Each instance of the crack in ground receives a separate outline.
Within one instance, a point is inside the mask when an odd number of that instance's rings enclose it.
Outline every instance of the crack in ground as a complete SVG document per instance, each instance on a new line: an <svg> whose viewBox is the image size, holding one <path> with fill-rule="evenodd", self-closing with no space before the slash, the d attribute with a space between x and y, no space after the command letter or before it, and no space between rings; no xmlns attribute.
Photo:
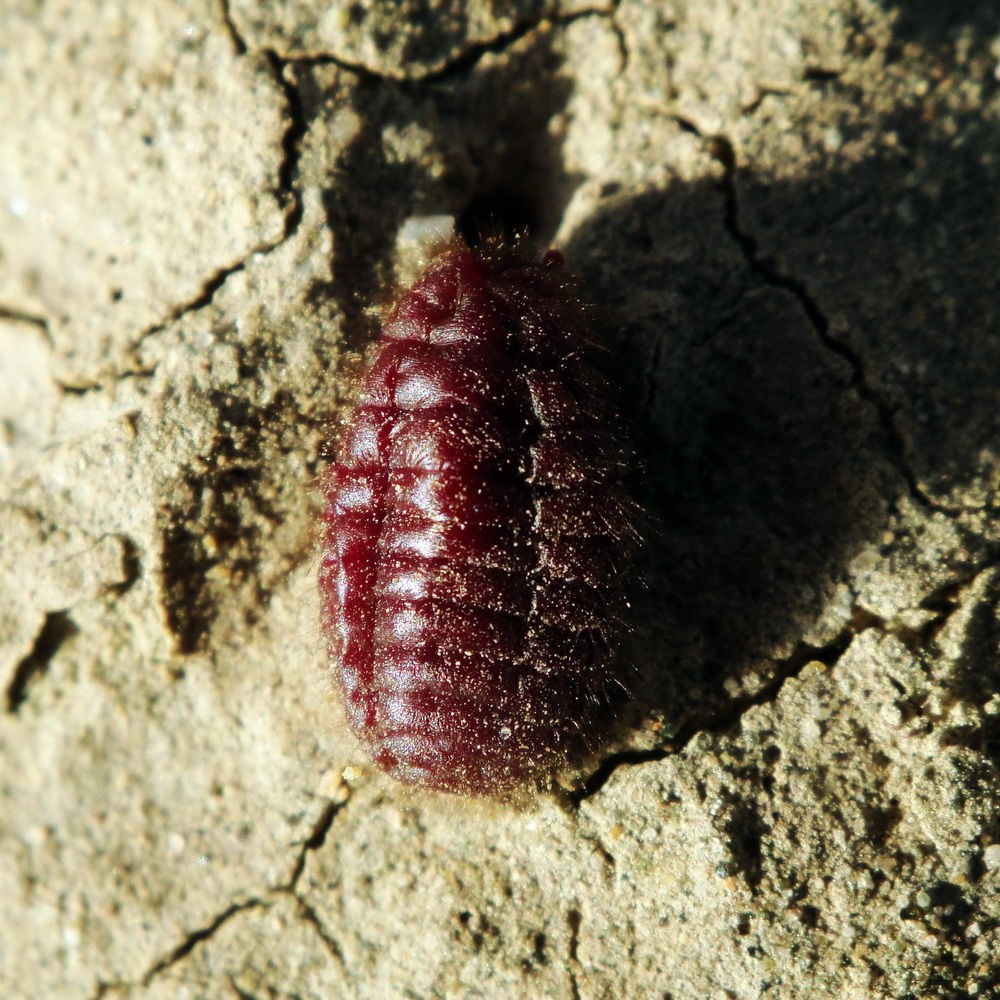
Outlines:
<svg viewBox="0 0 1000 1000"><path fill-rule="evenodd" d="M242 35L237 26L231 10L229 0L218 0L219 3L220 13L224 26L233 46L234 52L238 57L244 55L248 52L248 47Z"/></svg>
<svg viewBox="0 0 1000 1000"><path fill-rule="evenodd" d="M572 808L577 809L583 801L600 791L620 767L654 763L683 752L695 738L703 733L722 733L736 725L749 709L769 703L778 693L786 681L796 678L808 663L818 660L829 669L835 666L855 637L870 629L875 629L896 638L916 657L932 643L962 606L961 598L980 576L1000 565L1000 552L991 549L981 561L959 577L938 586L920 600L918 608L935 612L934 617L917 629L907 629L897 622L888 620L857 606L853 610L852 617L846 628L830 642L821 646L801 642L789 657L775 662L777 669L774 677L756 693L733 701L720 712L690 717L676 737L657 747L619 751L606 757L578 788L569 792L567 798Z"/></svg>
<svg viewBox="0 0 1000 1000"><path fill-rule="evenodd" d="M340 802L328 801L307 838L303 841L290 877L285 883L270 889L261 896L254 896L228 906L204 926L188 933L182 942L166 955L157 961L143 974L137 983L145 987L155 978L190 955L198 945L207 940L237 914L269 906L268 897L284 895L291 896L296 902L300 917L314 928L330 953L344 967L343 953L333 936L324 928L314 910L294 890L304 866L307 854L322 847L335 817L346 806L348 799ZM121 981L100 981L90 1000L100 1000L111 991L129 988L132 984ZM237 993L239 989L231 982Z"/></svg>
<svg viewBox="0 0 1000 1000"><path fill-rule="evenodd" d="M735 152L729 140L723 136L715 136L710 142L710 152L723 168L724 221L727 230L740 247L748 264L768 285L788 291L796 298L824 346L847 363L852 371L851 384L861 398L873 407L885 440L889 456L905 481L910 496L924 509L947 510L923 491L906 459L905 442L894 420L890 406L869 383L862 355L830 333L829 321L803 283L761 260L756 239L740 228L735 176L736 170Z"/></svg>
<svg viewBox="0 0 1000 1000"><path fill-rule="evenodd" d="M619 47L625 49L620 29L613 19L621 0L615 0L609 7L587 7L559 16L546 16L518 21L510 28L489 39L469 43L467 48L443 62L440 67L418 75L395 76L373 69L365 63L353 61L335 53L322 51L299 55L290 55L267 49L282 65L291 65L299 67L334 66L363 80L396 86L402 89L413 90L429 84L441 83L468 73L487 55L501 53L545 24L566 25L580 19L592 16L604 17L610 20L619 39ZM246 44L228 13L228 0L221 0L225 12L227 27L235 46L247 51Z"/></svg>
<svg viewBox="0 0 1000 1000"><path fill-rule="evenodd" d="M874 409L890 460L903 478L910 496L921 507L955 516L963 510L942 504L923 491L908 463L904 439L893 418L892 408L869 382L865 362L861 354L832 334L829 321L803 282L762 260L756 238L740 227L736 179L736 158L732 142L724 135L706 136L692 120L675 115L674 120L681 128L706 142L709 153L723 168L721 187L724 200L724 226L741 250L748 265L768 286L783 289L796 298L824 347L847 363L852 372L851 385L862 399Z"/></svg>
<svg viewBox="0 0 1000 1000"><path fill-rule="evenodd" d="M251 259L274 251L288 238L287 223L293 209L286 212L286 232L276 240L265 243L253 248L247 255L236 262L218 270L204 282L200 290L193 298L170 309L166 317L143 330L130 345L130 350L135 353L146 340L162 332L171 324L192 313L200 311L211 304L216 294L231 276L244 270ZM154 373L156 368L140 368L116 372L115 379L121 379L127 377L151 377ZM83 388L83 392L101 389L100 384ZM298 211L301 216L301 205Z"/></svg>
<svg viewBox="0 0 1000 1000"><path fill-rule="evenodd" d="M296 185L301 143L309 124L298 89L285 73L286 62L274 50L264 49L261 53L271 73L274 82L283 95L289 122L280 139L281 161L278 166L275 190L283 208L282 232L277 238L258 245L238 261L219 269L204 282L199 292L191 299L171 309L165 318L141 332L131 346L133 352L138 350L146 339L163 331L170 324L191 313L196 312L210 305L219 289L235 274L243 271L253 258L271 253L291 238L297 231L304 215L303 195ZM238 56L246 54L247 48L231 19L226 1L221 0L223 19ZM143 370L141 374L150 375L152 371Z"/></svg>
<svg viewBox="0 0 1000 1000"><path fill-rule="evenodd" d="M524 20L515 23L513 27L491 39L476 43L471 43L465 51L445 62L440 69L418 78L414 78L409 82L423 84L433 84L464 75L472 70L485 56L502 52L538 28L546 19Z"/></svg>
<svg viewBox="0 0 1000 1000"><path fill-rule="evenodd" d="M620 30L613 19L620 0L616 0L608 7L592 7L582 8L561 16L547 17L519 22L506 32L501 33L491 40L470 44L468 50L449 61L438 70L424 76L412 79L413 83L437 83L466 73L473 69L484 56L501 52L547 23L560 26L568 25L580 19L593 16L608 18L619 37L619 46L623 45Z"/></svg>
<svg viewBox="0 0 1000 1000"><path fill-rule="evenodd" d="M331 54L322 54L294 57L286 56L272 48L263 48L259 52L271 70L274 81L282 92L290 122L281 139L282 159L278 169L276 191L285 204L282 232L278 238L259 245L239 260L219 269L204 282L196 295L170 310L165 318L144 329L130 346L136 352L147 339L163 331L170 324L211 304L216 294L232 275L243 271L252 258L271 253L295 234L304 216L303 197L295 182L300 155L300 144L307 131L309 122L299 90L286 73L287 67L331 64L364 78L411 88L441 82L468 72L486 55L503 51L546 23L565 25L583 17L602 16L612 20L618 0L609 7L584 8L561 17L522 21L491 39L474 44L438 69L420 77L404 78L390 77ZM252 53L233 17L228 0L219 0L220 17L237 57ZM152 370L142 369L128 374L152 375Z"/></svg>
<svg viewBox="0 0 1000 1000"><path fill-rule="evenodd" d="M582 915L578 909L574 908L567 912L567 925L569 930L567 971L570 979L571 992L573 1000L581 1000L581 995L577 978L577 969L580 963L578 957L580 930L582 922Z"/></svg>
<svg viewBox="0 0 1000 1000"><path fill-rule="evenodd" d="M70 617L69 609L48 612L29 652L16 664L6 691L6 706L9 714L17 714L28 697L29 690L35 681L47 671L50 663L64 643L78 633L79 629Z"/></svg>
<svg viewBox="0 0 1000 1000"><path fill-rule="evenodd" d="M308 837L301 843L299 852L288 879L279 887L279 891L285 891L294 894L298 881L304 869L307 857L310 852L318 850L324 845L328 833L336 817L346 805L349 799L341 801L328 801L313 827Z"/></svg>
<svg viewBox="0 0 1000 1000"><path fill-rule="evenodd" d="M274 75L275 82L282 91L290 120L281 141L283 157L278 169L278 193L285 200L287 207L282 238L274 245L279 245L291 237L297 230L303 217L304 207L302 194L295 184L300 155L300 145L308 130L309 122L299 90L285 72L286 64L274 50L264 50L263 54Z"/></svg>
<svg viewBox="0 0 1000 1000"><path fill-rule="evenodd" d="M189 933L185 939L169 954L155 963L144 975L141 980L142 986L148 986L153 979L169 968L186 958L200 943L209 939L232 918L239 913L262 907L267 905L263 899L255 897L239 903L232 904L215 917L211 922L203 927Z"/></svg>
<svg viewBox="0 0 1000 1000"><path fill-rule="evenodd" d="M325 927L314 909L299 895L292 893L293 897L297 902L301 919L311 927L323 943L328 952L345 972L347 967L343 952L338 942Z"/></svg>
<svg viewBox="0 0 1000 1000"><path fill-rule="evenodd" d="M288 55L273 49L264 50L284 66L288 65L307 68L319 66L332 66L354 75L363 81L393 85L405 89L415 89L425 85L441 82L468 72L486 55L502 51L539 27L546 19L521 21L510 29L490 39L470 44L469 48L448 60L439 68L418 76L394 76L375 70L363 63L355 62L333 53L321 52L298 55ZM233 33L242 45L242 40L234 28ZM577 17L586 12L580 12L571 16Z"/></svg>
<svg viewBox="0 0 1000 1000"><path fill-rule="evenodd" d="M622 0L613 0L607 12L598 10L591 11L594 15L607 17L612 31L615 36L621 62L620 74L624 75L628 70L631 59L631 55L625 30L619 22L618 17ZM673 91L673 56L671 52L667 62L667 82L668 93ZM664 33L674 29L674 24L664 25Z"/></svg>
<svg viewBox="0 0 1000 1000"><path fill-rule="evenodd" d="M581 787L570 792L568 798L573 807L578 808L583 801L600 791L619 767L657 762L683 752L696 737L704 733L722 733L736 725L749 709L769 703L777 694L785 682L798 676L809 662L819 661L829 668L834 666L858 634L870 625L866 618L860 626L852 622L836 637L828 643L818 646L803 642L786 658L775 661L775 672L770 681L753 694L734 699L718 712L691 716L675 736L662 745L647 749L634 749L615 752L604 759L583 782Z"/></svg>
<svg viewBox="0 0 1000 1000"><path fill-rule="evenodd" d="M0 320L7 320L12 322L36 327L42 334L49 348L54 349L55 345L47 319L43 316L30 313L0 304Z"/></svg>
<svg viewBox="0 0 1000 1000"><path fill-rule="evenodd" d="M960 576L938 586L920 600L916 608L934 612L934 616L918 628L909 628L894 620L887 621L872 615L875 625L898 639L916 657L937 641L938 637L954 617L963 607L963 598L982 576L1000 566L1000 552L989 548L983 559Z"/></svg>

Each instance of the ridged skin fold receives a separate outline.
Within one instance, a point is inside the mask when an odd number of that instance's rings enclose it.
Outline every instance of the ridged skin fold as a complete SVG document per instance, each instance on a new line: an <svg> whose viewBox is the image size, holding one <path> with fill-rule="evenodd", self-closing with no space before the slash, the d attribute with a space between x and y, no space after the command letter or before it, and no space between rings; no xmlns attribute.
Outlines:
<svg viewBox="0 0 1000 1000"><path fill-rule="evenodd" d="M629 504L621 483L624 453L607 405L603 379L589 364L585 314L561 273L558 254L534 264L511 250L472 251L462 247L442 253L399 299L385 324L324 484L323 551L320 575L323 626L351 726L375 763L399 780L449 792L491 796L538 777L562 760L576 735L587 730L607 685L611 641L625 613L624 574L630 559Z"/></svg>

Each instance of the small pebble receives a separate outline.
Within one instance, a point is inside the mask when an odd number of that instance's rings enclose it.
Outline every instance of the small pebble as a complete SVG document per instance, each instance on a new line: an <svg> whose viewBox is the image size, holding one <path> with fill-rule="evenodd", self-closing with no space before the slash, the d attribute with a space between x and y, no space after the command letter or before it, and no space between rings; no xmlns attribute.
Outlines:
<svg viewBox="0 0 1000 1000"><path fill-rule="evenodd" d="M994 871L1000 869L1000 842L986 847L983 852L983 863L987 870Z"/></svg>

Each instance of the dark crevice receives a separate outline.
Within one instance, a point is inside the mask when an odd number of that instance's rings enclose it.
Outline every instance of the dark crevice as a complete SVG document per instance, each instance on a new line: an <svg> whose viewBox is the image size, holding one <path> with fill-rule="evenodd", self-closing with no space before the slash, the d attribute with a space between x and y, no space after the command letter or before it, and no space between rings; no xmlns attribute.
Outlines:
<svg viewBox="0 0 1000 1000"><path fill-rule="evenodd" d="M439 69L419 78L416 82L423 84L432 84L464 75L473 69L479 61L487 55L501 52L538 28L541 22L533 20L519 22L510 29L489 40L471 44L467 50L446 63Z"/></svg>
<svg viewBox="0 0 1000 1000"><path fill-rule="evenodd" d="M236 25L230 8L230 4L229 0L219 0L220 9L223 22L229 37L232 43L234 51L237 56L241 56L246 54L248 50L246 43Z"/></svg>
<svg viewBox="0 0 1000 1000"><path fill-rule="evenodd" d="M138 545L127 535L116 535L122 549L122 570L124 575L122 579L108 586L107 591L117 597L124 595L140 578L142 574L142 568Z"/></svg>
<svg viewBox="0 0 1000 1000"><path fill-rule="evenodd" d="M617 867L616 859L598 838L584 835L583 839L590 843L595 852L607 868L610 873L614 873Z"/></svg>
<svg viewBox="0 0 1000 1000"><path fill-rule="evenodd" d="M789 95L793 92L785 88L769 87L763 87L758 90L757 96L751 102L740 109L742 115L748 116L753 114L758 110L765 99L770 96L784 97Z"/></svg>
<svg viewBox="0 0 1000 1000"><path fill-rule="evenodd" d="M410 81L382 75L370 69L361 63L356 63L333 54L321 52L297 55L288 55L270 49L281 65L303 70L307 70L317 67L334 67L357 77L360 83L378 84L383 82L404 85Z"/></svg>
<svg viewBox="0 0 1000 1000"><path fill-rule="evenodd" d="M72 396L83 396L95 391L99 391L103 388L100 382L90 382L74 384L70 384L57 379L53 379L55 386L63 395Z"/></svg>
<svg viewBox="0 0 1000 1000"><path fill-rule="evenodd" d="M303 870L306 853L321 848L336 816L347 802L331 802L326 805L308 837L302 844L292 875L288 883L271 890L275 894L290 895L295 901L301 918L314 929L332 956L344 967L344 957L339 945L324 927L312 907L295 893L295 883ZM205 926L189 933L182 942L167 955L154 963L142 977L140 983L146 987L159 974L183 960L201 943L212 937L222 926L239 913L269 905L267 897L252 897L244 901L230 905ZM110 990L125 988L128 984L118 981L100 981L91 1000L101 1000ZM253 996L240 988L230 976L229 984L235 995L241 998Z"/></svg>
<svg viewBox="0 0 1000 1000"><path fill-rule="evenodd" d="M620 24L617 16L620 8L621 0L613 0L609 10L605 11L596 10L592 12L595 16L604 16L608 18L610 26L615 36L621 62L620 71L623 75L629 66L631 56L625 31ZM673 63L672 58L668 62L668 83L672 84ZM667 32L675 29L675 23L663 24L663 31Z"/></svg>
<svg viewBox="0 0 1000 1000"><path fill-rule="evenodd" d="M346 801L337 802L329 801L322 811L308 837L301 843L299 852L288 880L281 888L293 892L304 869L308 853L318 850L324 845L328 833L337 815L346 806Z"/></svg>
<svg viewBox="0 0 1000 1000"><path fill-rule="evenodd" d="M102 381L91 381L74 384L52 379L56 387L63 395L81 397L93 392L101 392L108 388L107 383ZM155 373L155 366L145 368L128 368L115 371L114 380L118 382L133 378L138 379L151 378ZM159 324L155 327L142 333L143 338L164 328L165 324ZM121 416L132 423L139 411L129 411Z"/></svg>
<svg viewBox="0 0 1000 1000"><path fill-rule="evenodd" d="M832 642L818 647L803 642L786 660L776 662L776 672L771 681L754 694L734 700L721 712L711 715L692 717L667 744L647 749L625 750L609 755L583 782L579 788L570 792L567 797L573 809L600 790L619 767L653 763L682 752L695 737L703 733L721 733L735 725L749 709L770 702L787 680L795 678L809 662L819 661L829 668L834 666L846 650L855 636L873 628L894 636L916 656L934 641L961 606L961 596L977 578L997 565L998 553L990 551L986 558L959 578L941 585L921 600L918 607L939 612L918 630L906 630L861 608L856 608L848 625Z"/></svg>
<svg viewBox="0 0 1000 1000"><path fill-rule="evenodd" d="M941 584L920 600L916 607L921 610L934 612L933 616L918 627L905 626L897 619L886 619L864 609L856 608L852 620L852 627L856 633L866 628L875 628L898 639L914 657L920 657L935 643L939 635L947 626L956 612L962 608L962 600L967 590L982 574L991 570L997 565L998 553L989 549L984 558L958 577Z"/></svg>
<svg viewBox="0 0 1000 1000"><path fill-rule="evenodd" d="M646 749L634 749L620 751L607 756L583 782L581 787L571 792L568 797L572 805L576 808L585 800L599 792L619 767L624 767L658 762L675 753L675 749L668 749L662 746Z"/></svg>
<svg viewBox="0 0 1000 1000"><path fill-rule="evenodd" d="M805 68L803 75L803 79L808 82L828 82L838 79L842 74L842 70L822 67L823 66L810 66Z"/></svg>
<svg viewBox="0 0 1000 1000"><path fill-rule="evenodd" d="M580 1000L581 995L577 979L579 940L582 916L579 910L574 908L567 912L567 924L569 933L567 970L570 978L570 987L573 1000Z"/></svg>
<svg viewBox="0 0 1000 1000"><path fill-rule="evenodd" d="M32 326L40 330L50 348L55 347L49 328L47 320L43 317L0 305L0 319Z"/></svg>
<svg viewBox="0 0 1000 1000"><path fill-rule="evenodd" d="M198 294L191 299L171 309L166 318L143 330L136 338L132 345L132 350L137 350L146 339L164 331L170 323L177 321L189 313L196 312L210 305L216 293L231 276L245 269L247 260L254 255L274 248L274 246L257 248L246 258L219 270L206 280ZM118 380L124 376L119 372L115 376ZM96 384L93 389L102 388Z"/></svg>
<svg viewBox="0 0 1000 1000"><path fill-rule="evenodd" d="M704 137L699 127L690 119L680 115L672 115L672 120L679 126L681 130L700 139Z"/></svg>
<svg viewBox="0 0 1000 1000"><path fill-rule="evenodd" d="M609 8L596 7L579 9L560 17L523 20L493 38L471 43L465 50L445 62L438 68L417 76L394 76L377 71L363 63L355 62L330 52L318 52L294 56L275 53L276 57L283 64L306 68L317 66L333 66L357 76L364 81L387 84L410 90L451 80L468 74L485 56L502 52L547 23L562 26L583 18L595 16L612 18L618 4L617 0ZM624 58L627 54L619 26L613 24Z"/></svg>
<svg viewBox="0 0 1000 1000"><path fill-rule="evenodd" d="M692 715L669 742L654 748L625 750L610 755L583 781L581 786L569 794L570 801L576 808L583 801L600 791L619 767L656 762L684 751L694 738L704 733L722 733L736 725L748 710L771 701L786 681L795 678L808 663L818 661L831 668L839 659L861 629L853 623L833 640L821 647L802 642L788 658L775 662L775 673L771 680L754 694L734 699L719 712L709 715Z"/></svg>
<svg viewBox="0 0 1000 1000"><path fill-rule="evenodd" d="M301 918L312 927L325 946L328 952L342 968L346 970L346 964L343 952L335 938L326 930L314 909L304 900L300 896L295 896L298 905Z"/></svg>
<svg viewBox="0 0 1000 1000"><path fill-rule="evenodd" d="M362 63L353 62L335 54L321 52L295 56L272 53L281 64L304 68L323 66L334 66L346 72L354 74L363 82L385 83L404 89L417 89L429 84L439 83L467 73L486 55L499 52L518 41L537 28L541 22L532 20L520 22L508 31L488 40L470 45L468 49L436 69L419 76L405 76L399 77L379 72ZM572 17L582 16L582 12Z"/></svg>
<svg viewBox="0 0 1000 1000"><path fill-rule="evenodd" d="M254 248L242 259L217 271L205 281L199 293L189 300L171 309L166 318L142 331L132 345L135 351L147 338L162 332L168 324L210 305L218 291L231 276L244 270L248 262L255 257L272 252L294 235L303 218L304 208L301 193L295 184L298 167L300 142L306 132L308 124L297 89L286 77L284 72L285 62L271 50L264 50L263 55L272 73L274 81L284 95L289 121L281 140L282 157L277 172L276 189L284 210L282 232L279 237ZM237 32L233 45L243 44ZM139 374L152 374L146 370Z"/></svg>
<svg viewBox="0 0 1000 1000"><path fill-rule="evenodd" d="M952 514L959 512L937 503L920 488L906 458L906 447L901 433L894 421L891 407L869 383L862 355L830 333L830 323L804 284L761 259L756 239L740 227L736 181L737 165L733 145L724 135L704 137L710 153L723 167L722 191L724 198L724 225L741 249L749 267L769 286L785 290L796 298L823 345L846 362L852 371L851 384L860 398L874 408L889 457L905 481L909 495L922 507ZM691 121L674 116L680 127L697 135L702 134Z"/></svg>
<svg viewBox="0 0 1000 1000"><path fill-rule="evenodd" d="M38 327L44 330L47 328L47 322L41 317L32 315L7 307L0 305L0 319L5 319Z"/></svg>
<svg viewBox="0 0 1000 1000"><path fill-rule="evenodd" d="M831 334L829 322L812 296L801 282L780 272L760 259L757 241L740 228L738 204L735 181L735 155L729 141L721 136L713 139L713 154L724 167L723 188L725 200L725 222L727 229L741 248L750 267L770 285L787 291L796 297L822 343L829 350L843 359L852 369L852 385L863 400L873 407L878 418L890 457L904 479L910 496L923 508L943 509L919 487L906 459L906 448L901 434L893 418L891 408L869 384L866 376L864 362L860 354Z"/></svg>
<svg viewBox="0 0 1000 1000"><path fill-rule="evenodd" d="M142 984L146 987L157 975L185 958L202 942L208 939L236 914L265 905L261 899L253 898L244 902L234 904L228 907L204 927L189 933L182 943L165 957L154 964L143 977Z"/></svg>
<svg viewBox="0 0 1000 1000"><path fill-rule="evenodd" d="M627 55L620 30L613 20L613 15L617 7L617 2L608 8L594 7L577 10L562 17L523 21L492 39L485 41L471 44L467 50L438 69L411 82L423 84L441 82L467 73L474 68L484 56L501 52L536 30L545 23L563 26L584 18L595 16L610 18L623 56Z"/></svg>
<svg viewBox="0 0 1000 1000"><path fill-rule="evenodd" d="M8 713L16 714L27 699L31 684L46 671L50 662L64 643L78 633L79 629L71 619L67 609L48 613L30 651L16 666L6 692Z"/></svg>
<svg viewBox="0 0 1000 1000"><path fill-rule="evenodd" d="M929 620L916 634L920 649L925 649L936 641L940 634L950 622L955 613L962 608L962 600L966 592L982 575L995 569L1000 562L1000 551L989 550L985 559L960 578L941 585L921 600L918 606L922 609L936 612L935 617Z"/></svg>
<svg viewBox="0 0 1000 1000"><path fill-rule="evenodd" d="M239 1000L259 1000L256 994L251 993L241 988L236 982L232 974L227 977L229 986L234 996Z"/></svg>
<svg viewBox="0 0 1000 1000"><path fill-rule="evenodd" d="M170 316L171 321L179 319L189 313L198 311L210 305L216 293L231 276L245 269L247 258L219 270L214 274L203 284L200 292L192 299L171 311ZM162 329L165 324L161 324L158 329ZM254 253L260 252L255 249Z"/></svg>
<svg viewBox="0 0 1000 1000"><path fill-rule="evenodd" d="M308 122L298 90L285 73L286 63L272 50L265 50L264 55L274 75L275 82L282 89L290 120L282 139L283 159L278 171L278 191L288 206L285 217L284 230L281 242L291 237L296 231L303 217L304 207L301 193L295 184L300 154L300 144L308 129Z"/></svg>

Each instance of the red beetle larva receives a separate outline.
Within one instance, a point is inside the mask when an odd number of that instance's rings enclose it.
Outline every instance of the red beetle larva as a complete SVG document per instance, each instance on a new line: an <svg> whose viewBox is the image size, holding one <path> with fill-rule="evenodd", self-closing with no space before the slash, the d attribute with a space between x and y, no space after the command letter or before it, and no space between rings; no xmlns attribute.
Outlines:
<svg viewBox="0 0 1000 1000"><path fill-rule="evenodd" d="M340 433L336 460L326 475L321 571L322 622L352 728L376 764L402 781L446 791L477 795L499 793L541 775L563 760L573 737L589 725L608 683L611 643L626 609L624 570L631 556L630 506L622 485L625 453L606 400L605 381L586 361L588 329L584 311L561 271L562 256L552 251L538 264L516 250L491 246L476 251L456 244L433 260L412 287L400 294L382 329L357 400Z"/></svg>

